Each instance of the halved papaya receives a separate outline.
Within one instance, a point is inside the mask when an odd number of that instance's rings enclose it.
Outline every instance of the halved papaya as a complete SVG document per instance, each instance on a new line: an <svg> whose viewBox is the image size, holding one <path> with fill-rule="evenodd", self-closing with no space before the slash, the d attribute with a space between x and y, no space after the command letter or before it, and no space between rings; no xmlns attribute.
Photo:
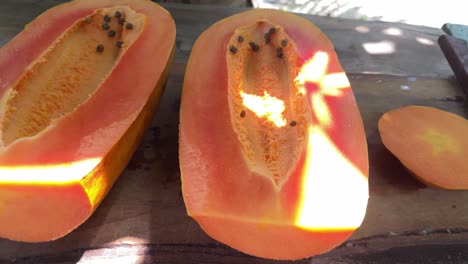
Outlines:
<svg viewBox="0 0 468 264"><path fill-rule="evenodd" d="M446 189L468 189L468 164L466 158L468 154L468 121L464 118L455 114L432 107L422 106L406 106L400 108L394 109L387 112L380 118L378 125L380 135L383 143L417 179L430 186Z"/></svg>
<svg viewBox="0 0 468 264"><path fill-rule="evenodd" d="M183 195L188 215L195 219L204 231L213 238L247 254L270 259L299 259L329 251L346 240L361 223L365 215L368 197L368 158L366 138L360 113L347 77L340 64L332 43L315 25L298 16L278 10L254 9L221 20L203 32L194 45L186 68L180 112L180 138L179 153Z"/></svg>
<svg viewBox="0 0 468 264"><path fill-rule="evenodd" d="M175 38L175 24L170 14L157 4L144 0L76 0L54 7L40 15L0 50L0 236L12 240L35 242L52 240L62 237L84 222L96 209L128 162L151 119L159 101L172 57Z"/></svg>

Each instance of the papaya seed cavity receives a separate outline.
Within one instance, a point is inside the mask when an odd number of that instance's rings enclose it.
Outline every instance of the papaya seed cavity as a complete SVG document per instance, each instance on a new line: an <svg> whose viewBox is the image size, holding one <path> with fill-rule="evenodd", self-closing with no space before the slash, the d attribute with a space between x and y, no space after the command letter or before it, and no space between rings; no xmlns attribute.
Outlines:
<svg viewBox="0 0 468 264"><path fill-rule="evenodd" d="M241 145L245 160L251 170L271 179L279 187L287 178L302 152L306 136L308 111L304 94L299 92L298 84L294 81L299 71L297 63L299 56L295 44L289 37L282 27L266 21L260 21L236 29L227 45L228 99L231 123ZM238 45L245 40L249 45ZM232 47L237 47L234 53Z"/></svg>
<svg viewBox="0 0 468 264"><path fill-rule="evenodd" d="M0 128L0 147L5 147L19 139L34 136L44 130L62 117L73 112L99 89L102 83L127 49L141 34L145 21L145 15L136 12L126 6L117 6L117 7L95 10L92 14L76 21L33 61L6 91L0 101ZM110 14L132 22L133 31L126 31L116 18L112 20ZM121 42L120 46L115 44L116 39ZM125 40L126 46L122 47Z"/></svg>

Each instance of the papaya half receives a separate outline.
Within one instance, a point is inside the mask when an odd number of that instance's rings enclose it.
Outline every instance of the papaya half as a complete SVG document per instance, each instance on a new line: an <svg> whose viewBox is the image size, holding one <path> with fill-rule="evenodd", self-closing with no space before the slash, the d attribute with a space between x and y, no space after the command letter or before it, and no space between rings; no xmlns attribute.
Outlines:
<svg viewBox="0 0 468 264"><path fill-rule="evenodd" d="M15 37L0 50L0 237L18 241L37 242L57 239L67 234L85 221L94 212L126 165L152 118L162 92L172 57L175 38L175 24L170 14L156 3L144 0L75 0L49 9L31 22Z"/></svg>
<svg viewBox="0 0 468 264"><path fill-rule="evenodd" d="M347 77L339 62L332 43L316 26L301 17L283 11L264 9L253 9L226 18L214 24L201 34L193 46L185 73L180 111L179 152L183 196L187 212L209 236L233 248L251 255L271 259L299 259L329 251L343 242L360 226L366 212L368 197L368 160L367 145L362 119Z"/></svg>
<svg viewBox="0 0 468 264"><path fill-rule="evenodd" d="M468 121L464 118L458 115L432 107L411 105L391 110L383 114L378 123L379 132L383 143L388 150L399 159L402 164L419 180L427 185L444 189L468 189L468 164L466 158L468 154Z"/></svg>

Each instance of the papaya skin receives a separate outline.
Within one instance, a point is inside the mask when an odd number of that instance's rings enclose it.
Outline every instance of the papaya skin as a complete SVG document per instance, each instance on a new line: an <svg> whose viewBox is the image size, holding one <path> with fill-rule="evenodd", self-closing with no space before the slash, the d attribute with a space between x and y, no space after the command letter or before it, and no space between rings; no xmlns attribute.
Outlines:
<svg viewBox="0 0 468 264"><path fill-rule="evenodd" d="M186 70L180 110L179 153L183 195L188 215L211 237L235 249L254 256L270 259L296 260L327 252L344 242L360 226L366 211L368 195L368 166L367 145L361 117L348 81L334 51L333 45L321 31L308 21L292 14L277 10L255 9L223 19L203 32L194 44ZM272 27L274 32L268 35Z"/></svg>
<svg viewBox="0 0 468 264"><path fill-rule="evenodd" d="M466 138L468 131L468 121L464 118L455 114L431 107L423 106L407 106L391 110L383 114L378 123L379 132L383 143L388 150L399 159L402 164L406 167L411 174L423 183L429 186L443 189L452 190L460 189L464 190L468 189L468 166L465 159L468 146L468 141Z"/></svg>
<svg viewBox="0 0 468 264"><path fill-rule="evenodd" d="M0 148L0 237L17 241L40 242L58 239L73 231L90 217L105 197L135 151L157 108L173 57L175 37L175 23L168 12L156 4L149 1L129 1L125 0L109 1L75 0L49 9L26 26L25 30L21 32L0 50L0 70L2 77L0 84L0 101L4 111L13 85L35 73L25 73L27 68L38 63L48 63L44 56L58 47L54 45L79 23L99 12L121 7L125 16L125 11L139 13L143 19L134 23L135 39L129 39L120 47L105 46L101 54L92 46L97 55L104 55L112 50L118 54L89 97L79 103L69 112L65 112L40 129L28 134L7 139ZM117 41L121 34L118 30L113 41ZM0 117L6 117L2 111Z"/></svg>

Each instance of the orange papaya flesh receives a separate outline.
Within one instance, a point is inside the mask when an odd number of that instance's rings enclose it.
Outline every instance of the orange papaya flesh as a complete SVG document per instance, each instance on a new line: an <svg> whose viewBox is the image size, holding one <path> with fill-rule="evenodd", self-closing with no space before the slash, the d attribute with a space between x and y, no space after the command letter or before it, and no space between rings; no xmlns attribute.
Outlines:
<svg viewBox="0 0 468 264"><path fill-rule="evenodd" d="M49 9L34 20L21 32L0 50L0 164L0 237L18 241L37 242L53 240L64 236L86 221L96 209L128 162L156 110L172 58L175 39L175 24L170 14L157 4L142 0L106 0L102 1L76 0Z"/></svg>
<svg viewBox="0 0 468 264"><path fill-rule="evenodd" d="M361 117L349 83L334 51L333 45L319 29L308 21L292 14L277 10L255 9L223 19L204 31L194 44L186 70L180 110L179 153L183 195L188 215L195 219L204 231L213 238L238 250L254 256L273 259L299 259L329 251L346 240L361 223L366 212L368 196L368 166L367 145Z"/></svg>
<svg viewBox="0 0 468 264"><path fill-rule="evenodd" d="M430 186L445 189L468 189L468 165L466 161L466 153L468 149L468 140L466 136L468 133L468 121L464 118L455 114L432 107L422 106L407 106L395 109L386 112L379 120L378 129L383 143L388 150L395 155L408 170L418 179L422 182Z"/></svg>

